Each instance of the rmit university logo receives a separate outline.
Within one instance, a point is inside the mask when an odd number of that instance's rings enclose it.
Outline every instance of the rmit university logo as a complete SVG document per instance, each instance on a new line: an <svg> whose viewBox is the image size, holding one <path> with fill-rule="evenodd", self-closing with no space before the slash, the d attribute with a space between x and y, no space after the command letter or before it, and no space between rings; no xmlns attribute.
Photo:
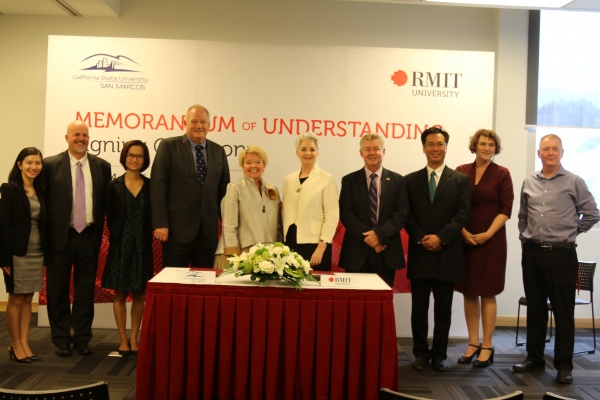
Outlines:
<svg viewBox="0 0 600 400"><path fill-rule="evenodd" d="M100 53L89 56L82 60L82 63L85 62L89 65L87 68L82 68L82 70L102 70L105 72L139 72L136 62L128 57L122 55L114 56L107 54Z"/></svg>
<svg viewBox="0 0 600 400"><path fill-rule="evenodd" d="M411 94L416 97L444 97L451 98L458 97L462 73L450 72L431 72L411 71L409 76L405 71L397 70L391 75L391 79L394 84L401 87L410 82L412 89Z"/></svg>

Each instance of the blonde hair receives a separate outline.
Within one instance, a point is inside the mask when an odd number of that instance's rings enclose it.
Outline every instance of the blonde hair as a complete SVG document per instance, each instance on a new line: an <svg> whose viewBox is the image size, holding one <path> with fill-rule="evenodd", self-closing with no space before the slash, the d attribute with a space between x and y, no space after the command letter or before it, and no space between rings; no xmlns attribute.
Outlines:
<svg viewBox="0 0 600 400"><path fill-rule="evenodd" d="M372 140L379 140L382 149L386 148L385 147L384 138L382 135L374 133L368 133L361 137L359 145L361 149L365 141Z"/></svg>
<svg viewBox="0 0 600 400"><path fill-rule="evenodd" d="M264 165L266 166L268 162L268 158L266 153L264 149L257 145L250 145L242 150L238 155L239 165L242 166L245 158L248 154L254 154L261 159Z"/></svg>

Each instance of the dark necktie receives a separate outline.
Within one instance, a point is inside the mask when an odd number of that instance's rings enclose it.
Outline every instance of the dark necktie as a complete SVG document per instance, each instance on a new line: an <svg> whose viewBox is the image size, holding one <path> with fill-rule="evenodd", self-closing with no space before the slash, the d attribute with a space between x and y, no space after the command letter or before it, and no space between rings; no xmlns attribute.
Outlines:
<svg viewBox="0 0 600 400"><path fill-rule="evenodd" d="M369 192L370 214L370 218L371 224L373 228L377 227L378 216L377 213L378 204L377 189L377 181L378 177L376 173L372 173L370 176Z"/></svg>
<svg viewBox="0 0 600 400"><path fill-rule="evenodd" d="M430 199L431 203L433 203L436 190L436 183L435 178L436 174L435 171L432 171L431 176L429 182L429 189Z"/></svg>
<svg viewBox="0 0 600 400"><path fill-rule="evenodd" d="M85 191L85 184L81 161L76 163L75 196L75 203L73 227L80 234L86 227L86 214Z"/></svg>
<svg viewBox="0 0 600 400"><path fill-rule="evenodd" d="M196 155L196 167L198 175L199 182L202 184L204 183L206 175L206 165L203 152L203 146L199 145L195 145Z"/></svg>

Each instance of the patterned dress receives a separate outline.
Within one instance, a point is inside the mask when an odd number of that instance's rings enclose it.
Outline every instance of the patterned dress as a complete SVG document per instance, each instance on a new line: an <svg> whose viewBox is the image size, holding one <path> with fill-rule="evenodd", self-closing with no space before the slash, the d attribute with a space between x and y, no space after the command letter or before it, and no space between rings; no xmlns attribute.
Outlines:
<svg viewBox="0 0 600 400"><path fill-rule="evenodd" d="M148 208L150 207L148 190L145 184L136 198L125 186L125 199L126 211L119 242L113 243L111 240L106 264L102 280L102 287L113 289L117 291L139 293L145 291L147 281L153 277L153 264L151 248L151 241L146 237Z"/></svg>

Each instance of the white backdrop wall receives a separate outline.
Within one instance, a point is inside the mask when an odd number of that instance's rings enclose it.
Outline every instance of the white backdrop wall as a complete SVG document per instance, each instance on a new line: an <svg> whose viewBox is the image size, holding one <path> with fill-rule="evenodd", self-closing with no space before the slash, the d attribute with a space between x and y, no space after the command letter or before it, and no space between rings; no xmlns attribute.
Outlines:
<svg viewBox="0 0 600 400"><path fill-rule="evenodd" d="M527 137L524 128L527 37L528 12L519 10L364 3L354 2L310 2L244 1L210 2L128 0L123 1L120 19L40 17L0 15L0 166L0 181L5 179L17 153L23 147L32 145L43 147L45 130L46 75L48 35L136 37L143 38L186 39L244 43L377 47L479 51L496 52L496 75L494 105L494 127L503 138L504 152L497 158L497 162L510 168L517 191L525 175L527 155ZM515 216L508 224L509 252L506 290L498 299L498 315L503 316L516 316L516 300L522 293L519 244L516 238L516 209ZM395 301L399 336L410 336L410 295L397 295ZM461 297L455 296L452 336L463 336L465 331ZM585 251L591 248L583 242L580 250L581 258L594 258ZM173 63L186 63L193 55L182 53ZM83 91L73 97L72 102L81 101L87 94ZM199 54L208 65L211 61L212 54ZM193 99L210 107L211 99ZM55 133L59 141L65 135L62 130ZM0 288L0 301L6 301L6 295ZM194 77L190 77L190 87L195 88ZM181 97L187 98L188 93L181 93Z"/></svg>

